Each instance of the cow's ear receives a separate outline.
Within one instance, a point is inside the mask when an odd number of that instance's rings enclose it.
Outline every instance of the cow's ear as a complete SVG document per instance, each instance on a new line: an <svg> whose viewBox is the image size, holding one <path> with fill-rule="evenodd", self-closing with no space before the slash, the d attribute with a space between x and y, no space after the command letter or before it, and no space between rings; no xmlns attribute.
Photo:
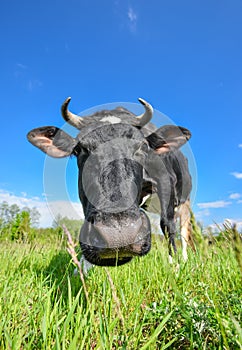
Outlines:
<svg viewBox="0 0 242 350"><path fill-rule="evenodd" d="M75 139L73 138L62 130L56 127L52 126L43 126L45 127L40 127L32 130L27 134L27 138L30 143L37 147L45 153L52 157L56 158L60 158L68 156L72 153L73 149L75 146Z"/></svg>
<svg viewBox="0 0 242 350"><path fill-rule="evenodd" d="M153 148L157 154L162 154L166 153L175 149L177 149L183 145L190 139L191 135L190 131L187 129L179 126L169 125L165 125L154 132L147 137L147 140L151 148Z"/></svg>

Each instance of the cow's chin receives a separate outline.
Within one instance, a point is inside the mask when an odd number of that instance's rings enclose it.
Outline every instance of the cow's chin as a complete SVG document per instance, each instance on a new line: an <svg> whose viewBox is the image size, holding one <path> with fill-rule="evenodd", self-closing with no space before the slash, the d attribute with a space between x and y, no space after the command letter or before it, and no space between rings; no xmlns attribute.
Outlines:
<svg viewBox="0 0 242 350"><path fill-rule="evenodd" d="M83 254L86 260L95 265L102 266L118 266L129 262L134 256L144 256L150 251L151 245L151 233L150 222L146 214L142 211L140 214L140 218L134 222L129 223L129 225L117 228L108 226L108 227L101 225L93 225L86 221L83 226L80 235L80 243Z"/></svg>

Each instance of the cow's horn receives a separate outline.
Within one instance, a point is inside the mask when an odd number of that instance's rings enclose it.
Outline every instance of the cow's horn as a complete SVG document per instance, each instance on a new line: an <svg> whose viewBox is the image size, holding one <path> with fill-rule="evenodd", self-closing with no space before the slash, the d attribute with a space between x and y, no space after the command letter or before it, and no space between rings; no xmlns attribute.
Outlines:
<svg viewBox="0 0 242 350"><path fill-rule="evenodd" d="M62 105L61 110L62 115L65 121L71 125L78 129L80 129L82 128L84 124L84 120L83 118L79 116L74 114L68 110L68 106L70 102L71 98L72 97L68 97L64 102Z"/></svg>
<svg viewBox="0 0 242 350"><path fill-rule="evenodd" d="M153 114L153 109L151 105L143 99L142 98L138 98L139 102L145 107L145 112L141 115L136 117L139 121L139 125L142 127L148 123L152 118Z"/></svg>

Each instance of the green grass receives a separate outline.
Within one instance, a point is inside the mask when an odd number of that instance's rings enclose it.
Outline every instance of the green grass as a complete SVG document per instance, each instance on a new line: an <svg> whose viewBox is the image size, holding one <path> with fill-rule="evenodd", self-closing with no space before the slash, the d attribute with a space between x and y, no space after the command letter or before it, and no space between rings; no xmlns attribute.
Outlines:
<svg viewBox="0 0 242 350"><path fill-rule="evenodd" d="M89 294L89 303L86 299L80 279L73 276L74 267L66 250L55 244L40 245L0 242L0 254L1 258L0 271L0 349L105 349L143 349L242 349L241 314L242 316L241 299L242 289L240 268L232 244L218 243L211 247L201 246L196 254L189 252L189 260L186 264L181 261L178 269L176 263L172 266L167 263L167 246L154 242L152 250L146 257L133 259L131 263L119 268L109 268L108 271L115 287L111 287L107 272L104 268L96 267L90 271L85 283ZM114 297L115 292L119 301L119 306Z"/></svg>

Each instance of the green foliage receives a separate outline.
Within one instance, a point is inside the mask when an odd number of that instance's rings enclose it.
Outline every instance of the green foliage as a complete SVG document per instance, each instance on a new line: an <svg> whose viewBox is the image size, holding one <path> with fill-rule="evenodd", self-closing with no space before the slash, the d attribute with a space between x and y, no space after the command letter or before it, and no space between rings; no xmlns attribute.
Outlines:
<svg viewBox="0 0 242 350"><path fill-rule="evenodd" d="M38 225L40 214L36 208L31 208L25 207L21 209L16 204L10 205L5 201L0 204L0 240L6 240L10 239L14 241L22 242L31 241L35 238L37 231L36 226Z"/></svg>
<svg viewBox="0 0 242 350"><path fill-rule="evenodd" d="M242 235L238 231L235 224L233 225L227 222L225 222L223 231L222 229L216 239L216 240L233 247L238 264L242 274Z"/></svg>
<svg viewBox="0 0 242 350"><path fill-rule="evenodd" d="M39 244L57 244L60 246L65 246L65 242L62 228L58 226L54 228L53 227L47 228L37 228L33 226L32 221L31 215L30 211L19 211L16 215L12 221L4 224L0 229L0 241L14 241L19 243L24 242L29 242L27 243L36 242Z"/></svg>
<svg viewBox="0 0 242 350"><path fill-rule="evenodd" d="M89 304L86 300L80 279L73 276L74 267L68 254L59 244L60 240L56 241L43 240L43 233L37 236L34 244L2 242L0 246L1 261L0 270L0 349L7 349L109 349L151 349L240 349L242 344L241 323L241 295L242 291L240 271L233 244L218 243L200 250L194 255L190 250L188 263L180 262L180 266L168 264L166 244L160 241L154 242L152 250L146 257L133 259L131 263L118 268L108 268L120 305L120 310L124 323L120 322L116 303L106 270L100 267L93 268L86 279L86 285L89 295Z"/></svg>
<svg viewBox="0 0 242 350"><path fill-rule="evenodd" d="M193 212L191 210L190 212L191 218L192 236L193 239L195 244L199 246L199 245L203 243L203 239L202 230L201 224L197 223L196 219Z"/></svg>
<svg viewBox="0 0 242 350"><path fill-rule="evenodd" d="M11 240L16 241L21 241L23 242L31 239L32 232L30 224L30 216L29 212L25 211L21 211L23 212L18 213L12 223L11 228Z"/></svg>
<svg viewBox="0 0 242 350"><path fill-rule="evenodd" d="M36 208L34 206L33 208L25 207L21 209L16 204L10 205L5 201L1 203L0 204L0 227L3 228L9 225L16 219L17 215L21 213L21 212L25 212L29 213L31 224L31 226L37 226L39 222L40 216L40 214Z"/></svg>
<svg viewBox="0 0 242 350"><path fill-rule="evenodd" d="M68 230L75 239L78 239L80 232L81 227L83 223L83 221L81 220L75 220L64 217L59 216L53 223L53 227L55 228L59 227L62 228L64 224L66 226Z"/></svg>
<svg viewBox="0 0 242 350"><path fill-rule="evenodd" d="M65 248L66 239L60 225L65 224L71 232L73 237L78 237L81 223L60 217L54 228L33 228L30 211L20 211L16 206L11 208L5 204L0 207L2 211L1 223L7 238L1 240L0 249L1 260L0 269L0 349L79 349L131 349L153 350L158 349L241 349L242 345L241 317L242 313L241 300L242 289L241 282L241 238L235 227L225 226L220 235L212 240L212 244L208 245L208 240L204 240L200 229L193 218L192 224L193 230L197 230L195 237L197 247L195 255L190 249L188 263L182 263L177 255L174 265L168 265L167 243L158 236L152 237L152 250L146 257L133 259L130 263L121 267L106 269L99 267L94 267L86 278L86 286L89 296L87 301L80 278L73 276L74 265Z"/></svg>
<svg viewBox="0 0 242 350"><path fill-rule="evenodd" d="M0 239L10 239L13 241L30 241L34 239L35 235L35 230L34 228L38 223L40 216L39 211L35 208L31 209L27 207L20 209L16 204L10 205L6 202L2 202L0 205Z"/></svg>
<svg viewBox="0 0 242 350"><path fill-rule="evenodd" d="M60 247L64 242L65 244L64 240L63 231L61 227L54 227L56 228L51 227L49 228L41 228L35 229L35 241L42 244L58 244Z"/></svg>

